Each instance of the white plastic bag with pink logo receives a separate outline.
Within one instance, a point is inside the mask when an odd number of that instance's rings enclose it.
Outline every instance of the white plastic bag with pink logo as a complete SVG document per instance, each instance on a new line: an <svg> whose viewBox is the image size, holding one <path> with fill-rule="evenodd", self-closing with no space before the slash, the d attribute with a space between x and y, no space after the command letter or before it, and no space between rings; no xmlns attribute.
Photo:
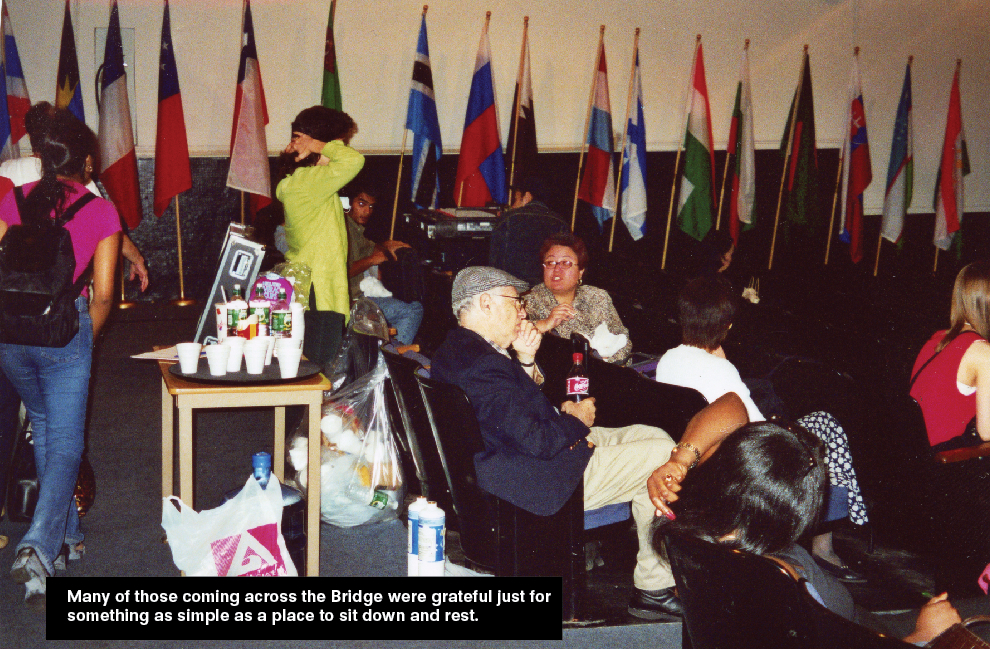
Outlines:
<svg viewBox="0 0 990 649"><path fill-rule="evenodd" d="M253 476L249 477L244 487L234 498L214 509L197 512L174 496L163 499L162 526L166 532L175 565L187 576L297 576L297 571L288 553L281 530L282 510L281 488L276 477L273 473L266 489Z"/></svg>

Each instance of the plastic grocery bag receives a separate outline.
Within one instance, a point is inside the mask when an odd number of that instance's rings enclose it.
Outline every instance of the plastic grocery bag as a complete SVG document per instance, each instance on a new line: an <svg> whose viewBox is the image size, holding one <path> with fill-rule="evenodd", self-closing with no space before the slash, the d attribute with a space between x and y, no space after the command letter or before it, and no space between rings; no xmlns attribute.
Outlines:
<svg viewBox="0 0 990 649"><path fill-rule="evenodd" d="M404 496L404 484L398 451L388 418L384 395L384 382L387 374L384 362L380 361L376 368L326 399L323 406L321 480L321 518L324 522L342 527L350 527L396 519ZM304 491L307 487L305 440L300 437L294 441L289 452L290 460L297 471L297 482Z"/></svg>
<svg viewBox="0 0 990 649"><path fill-rule="evenodd" d="M188 576L296 576L297 572L286 547L281 528L282 512L282 492L277 477L273 473L265 490L254 477L249 477L241 491L232 499L214 509L197 512L174 496L163 499L162 526L166 532L175 565Z"/></svg>

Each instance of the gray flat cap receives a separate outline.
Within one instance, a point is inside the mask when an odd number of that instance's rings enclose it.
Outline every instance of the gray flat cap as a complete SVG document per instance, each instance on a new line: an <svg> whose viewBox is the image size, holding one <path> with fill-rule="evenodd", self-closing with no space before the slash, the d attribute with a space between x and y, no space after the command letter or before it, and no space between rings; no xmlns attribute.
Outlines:
<svg viewBox="0 0 990 649"><path fill-rule="evenodd" d="M504 271L493 267L483 266L470 266L459 271L455 278L452 287L451 298L452 308L463 300L485 292L497 287L510 286L521 292L530 288L527 283Z"/></svg>

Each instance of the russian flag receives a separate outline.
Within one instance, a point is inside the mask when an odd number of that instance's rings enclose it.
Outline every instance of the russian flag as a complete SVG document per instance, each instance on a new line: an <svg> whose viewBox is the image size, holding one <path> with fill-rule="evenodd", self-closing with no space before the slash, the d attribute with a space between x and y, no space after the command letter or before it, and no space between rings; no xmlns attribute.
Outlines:
<svg viewBox="0 0 990 649"><path fill-rule="evenodd" d="M252 212L270 203L271 183L265 129L269 121L253 29L253 23L249 0L246 0L243 17L242 46L236 91L231 143L230 165L226 186L257 196L252 198Z"/></svg>
<svg viewBox="0 0 990 649"><path fill-rule="evenodd" d="M31 104L18 52L6 3L2 8L3 36L4 40L3 51L5 74L7 108L10 119L11 141L11 158L20 157L19 142L26 135L25 116Z"/></svg>
<svg viewBox="0 0 990 649"><path fill-rule="evenodd" d="M142 218L137 166L130 115L118 7L116 0L112 4L101 76L99 140L101 163L100 179L120 214L131 229L138 226Z"/></svg>
<svg viewBox="0 0 990 649"><path fill-rule="evenodd" d="M483 207L490 202L504 204L506 200L505 166L497 116L488 29L488 21L486 20L478 50L469 98L456 175L454 193L455 203L461 207Z"/></svg>
<svg viewBox="0 0 990 649"><path fill-rule="evenodd" d="M579 198L590 204L593 212L600 225L610 218L615 210L615 185L613 163L613 155L614 146L606 61L603 42L600 46L595 83L595 94L587 139L588 149L583 176L579 190Z"/></svg>
<svg viewBox="0 0 990 649"><path fill-rule="evenodd" d="M171 37L169 4L166 0L162 26L159 73L158 106L155 158L154 214L161 216L174 196L191 188L191 173L185 124L175 58Z"/></svg>

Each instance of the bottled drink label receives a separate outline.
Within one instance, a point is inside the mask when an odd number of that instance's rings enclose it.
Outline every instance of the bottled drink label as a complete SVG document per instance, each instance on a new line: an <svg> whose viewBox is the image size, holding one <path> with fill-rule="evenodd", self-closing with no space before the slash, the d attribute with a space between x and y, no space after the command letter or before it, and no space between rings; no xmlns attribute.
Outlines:
<svg viewBox="0 0 990 649"><path fill-rule="evenodd" d="M590 381L588 377L581 376L567 377L567 395L572 396L579 395L584 397L588 396Z"/></svg>

